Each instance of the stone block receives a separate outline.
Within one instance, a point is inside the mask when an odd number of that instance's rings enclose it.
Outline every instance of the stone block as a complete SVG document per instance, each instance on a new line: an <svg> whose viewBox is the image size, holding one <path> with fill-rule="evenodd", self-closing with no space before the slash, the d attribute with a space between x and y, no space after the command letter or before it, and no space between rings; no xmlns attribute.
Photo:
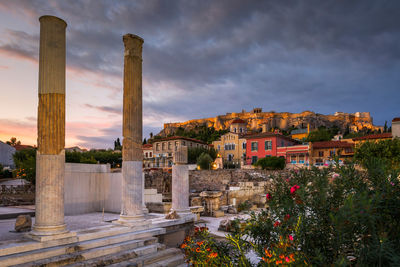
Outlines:
<svg viewBox="0 0 400 267"><path fill-rule="evenodd" d="M222 217L226 214L224 212L220 210L215 210L217 211L213 211L213 217L220 218L218 217Z"/></svg>
<svg viewBox="0 0 400 267"><path fill-rule="evenodd" d="M231 220L227 219L225 220L221 220L218 230L221 231L229 232L231 231L231 227L232 225Z"/></svg>
<svg viewBox="0 0 400 267"><path fill-rule="evenodd" d="M32 221L30 215L19 215L16 219L15 227L15 231L20 232L26 232L31 230L32 225Z"/></svg>

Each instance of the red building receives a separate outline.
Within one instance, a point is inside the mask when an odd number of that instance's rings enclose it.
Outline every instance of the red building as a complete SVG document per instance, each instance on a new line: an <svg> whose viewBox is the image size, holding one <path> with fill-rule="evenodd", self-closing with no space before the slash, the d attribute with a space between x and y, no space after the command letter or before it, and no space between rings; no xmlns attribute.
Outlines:
<svg viewBox="0 0 400 267"><path fill-rule="evenodd" d="M267 157L268 156L282 156L286 158L286 152L287 148L298 144L296 141L288 137L278 133L264 132L266 133L261 133L252 135L248 135L245 137L247 141L246 152L246 164L254 164L258 159Z"/></svg>

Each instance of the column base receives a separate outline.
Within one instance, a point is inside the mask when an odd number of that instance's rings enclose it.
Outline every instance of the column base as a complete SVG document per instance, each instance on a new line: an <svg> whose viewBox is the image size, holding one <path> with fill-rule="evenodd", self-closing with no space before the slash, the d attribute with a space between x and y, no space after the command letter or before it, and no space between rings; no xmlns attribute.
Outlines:
<svg viewBox="0 0 400 267"><path fill-rule="evenodd" d="M63 225L51 226L33 226L33 230L25 235L27 236L27 237L37 241L42 242L60 239L71 238L75 237L77 240L76 233L77 232L70 232L66 229L66 225L64 223Z"/></svg>

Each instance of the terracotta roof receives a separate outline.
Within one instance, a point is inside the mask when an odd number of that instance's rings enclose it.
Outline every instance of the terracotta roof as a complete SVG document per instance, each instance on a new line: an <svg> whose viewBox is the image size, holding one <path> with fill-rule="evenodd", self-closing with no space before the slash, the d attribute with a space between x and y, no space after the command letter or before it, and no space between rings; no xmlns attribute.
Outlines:
<svg viewBox="0 0 400 267"><path fill-rule="evenodd" d="M15 145L14 148L18 151L24 150L27 149L32 149L35 147L28 145Z"/></svg>
<svg viewBox="0 0 400 267"><path fill-rule="evenodd" d="M312 145L313 148L346 148L353 147L353 144L341 141L322 141L318 142L313 142Z"/></svg>
<svg viewBox="0 0 400 267"><path fill-rule="evenodd" d="M208 144L200 140L192 138L179 136L170 136L172 137L168 137L160 139L155 139L153 142L153 143L163 141L176 140L180 139L181 140L191 141L194 142L208 145Z"/></svg>
<svg viewBox="0 0 400 267"><path fill-rule="evenodd" d="M236 119L232 121L231 124L238 123L242 124L246 124L247 123L243 120L239 119Z"/></svg>
<svg viewBox="0 0 400 267"><path fill-rule="evenodd" d="M280 134L281 133L264 132L265 133L248 134L244 136L244 138L249 139L258 139L268 137L279 137L284 138L290 141L292 141L296 143L298 143L299 142L287 136Z"/></svg>
<svg viewBox="0 0 400 267"><path fill-rule="evenodd" d="M393 119L392 122L396 122L400 121L400 117L397 117Z"/></svg>
<svg viewBox="0 0 400 267"><path fill-rule="evenodd" d="M143 146L143 150L144 149L152 148L153 147L152 144L144 144Z"/></svg>
<svg viewBox="0 0 400 267"><path fill-rule="evenodd" d="M359 140L366 140L377 139L381 139L392 138L392 134L390 133L382 133L380 134L375 134L369 135L358 137L353 138L354 141Z"/></svg>

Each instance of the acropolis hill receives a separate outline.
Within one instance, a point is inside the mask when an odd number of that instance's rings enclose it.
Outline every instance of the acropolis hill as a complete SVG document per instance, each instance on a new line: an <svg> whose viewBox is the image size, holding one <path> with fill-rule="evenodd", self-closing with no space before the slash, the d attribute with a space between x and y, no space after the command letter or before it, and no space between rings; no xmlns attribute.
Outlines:
<svg viewBox="0 0 400 267"><path fill-rule="evenodd" d="M169 123L164 123L164 129L158 134L162 136L166 136L175 132L180 126L186 130L194 129L199 126L213 127L217 130L228 129L231 122L235 119L242 119L247 123L247 127L252 130L256 130L261 129L263 124L266 124L267 129L278 128L282 130L286 130L293 126L296 128L305 128L309 123L311 130L322 126L328 127L338 126L343 133L348 128L351 132L356 132L362 129L378 130L383 128L380 126L374 126L372 117L371 117L369 112L363 112L349 113L337 112L332 115L326 115L320 114L310 111L306 111L299 113L294 113L284 112L280 113L272 111L263 113L261 108L256 108L249 112L243 110L239 113L234 112L216 116L217 117L190 120L185 122Z"/></svg>

